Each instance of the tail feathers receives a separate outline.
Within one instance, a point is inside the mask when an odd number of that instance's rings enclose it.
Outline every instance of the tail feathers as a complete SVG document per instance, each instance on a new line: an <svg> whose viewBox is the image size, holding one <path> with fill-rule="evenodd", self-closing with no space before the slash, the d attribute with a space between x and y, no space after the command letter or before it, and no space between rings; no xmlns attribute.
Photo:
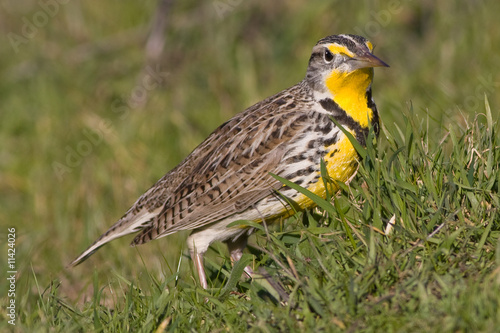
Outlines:
<svg viewBox="0 0 500 333"><path fill-rule="evenodd" d="M151 220L156 216L158 212L149 212L145 211L132 217L134 219L130 220L131 217L126 215L116 223L106 232L102 235L88 248L67 266L69 267L73 267L78 265L87 259L101 247L114 239L122 237L126 235L134 233L151 225Z"/></svg>
<svg viewBox="0 0 500 333"><path fill-rule="evenodd" d="M102 246L106 244L108 242L96 242L68 265L68 267L74 267L78 265L87 259L94 253Z"/></svg>

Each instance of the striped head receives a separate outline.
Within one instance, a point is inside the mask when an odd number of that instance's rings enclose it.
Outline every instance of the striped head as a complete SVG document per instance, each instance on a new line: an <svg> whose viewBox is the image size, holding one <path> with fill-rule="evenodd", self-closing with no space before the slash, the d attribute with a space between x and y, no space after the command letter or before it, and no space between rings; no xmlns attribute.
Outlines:
<svg viewBox="0 0 500 333"><path fill-rule="evenodd" d="M369 89L373 76L373 67L388 67L387 64L372 54L373 46L370 41L360 36L343 34L329 36L322 39L314 46L312 52L307 70L306 81L314 91L322 95L326 93L332 98L342 89L349 86L359 88L360 92Z"/></svg>

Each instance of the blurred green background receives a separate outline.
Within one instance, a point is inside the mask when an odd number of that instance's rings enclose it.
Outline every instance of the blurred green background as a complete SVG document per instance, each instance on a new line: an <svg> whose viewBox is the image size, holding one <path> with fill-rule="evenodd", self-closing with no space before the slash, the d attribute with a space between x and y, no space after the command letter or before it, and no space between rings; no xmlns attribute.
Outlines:
<svg viewBox="0 0 500 333"><path fill-rule="evenodd" d="M374 97L386 128L402 123L402 111L411 108L428 127L433 144L438 144L448 126L476 121L474 114L484 112L484 96L488 96L494 118L498 120L500 44L499 1L492 1L294 1L173 1L164 18L165 28L157 30L164 47L158 56L146 46L153 30L158 5L157 1L12 1L2 1L0 15L1 46L0 52L0 233L5 240L8 227L16 227L16 259L19 294L35 296L54 280L61 280L60 295L75 303L88 297L94 268L103 282L116 279L114 272L140 280L147 272L170 275L185 248L183 235L168 237L137 248L129 248L130 237L115 241L98 252L88 261L73 270L64 267L120 217L137 198L165 173L177 164L218 125L249 106L300 81L304 77L311 48L321 38L331 34L350 33L363 35L374 43L376 55L391 65L389 69L375 69ZM6 271L7 248L2 240L1 270ZM190 263L184 258L183 272L192 270ZM0 290L6 290L6 280L0 279Z"/></svg>

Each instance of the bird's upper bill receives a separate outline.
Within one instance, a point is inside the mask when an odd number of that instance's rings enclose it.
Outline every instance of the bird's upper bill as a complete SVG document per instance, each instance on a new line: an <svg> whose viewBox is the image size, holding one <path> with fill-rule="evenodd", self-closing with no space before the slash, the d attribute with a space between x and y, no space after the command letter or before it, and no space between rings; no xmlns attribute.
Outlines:
<svg viewBox="0 0 500 333"><path fill-rule="evenodd" d="M378 67L389 67L389 65L371 53L369 52L359 54L358 52L352 59L354 62L354 66L357 68Z"/></svg>

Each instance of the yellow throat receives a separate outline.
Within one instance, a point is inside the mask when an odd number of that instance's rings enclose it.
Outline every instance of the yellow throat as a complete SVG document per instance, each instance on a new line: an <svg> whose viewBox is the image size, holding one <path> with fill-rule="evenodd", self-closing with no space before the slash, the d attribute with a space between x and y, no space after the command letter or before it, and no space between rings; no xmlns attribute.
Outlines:
<svg viewBox="0 0 500 333"><path fill-rule="evenodd" d="M333 97L333 100L351 117L363 127L368 127L370 119L371 122L373 115L372 111L367 105L367 98L366 93L373 79L373 68L361 68L348 73L336 71L334 71L326 78L326 85Z"/></svg>

